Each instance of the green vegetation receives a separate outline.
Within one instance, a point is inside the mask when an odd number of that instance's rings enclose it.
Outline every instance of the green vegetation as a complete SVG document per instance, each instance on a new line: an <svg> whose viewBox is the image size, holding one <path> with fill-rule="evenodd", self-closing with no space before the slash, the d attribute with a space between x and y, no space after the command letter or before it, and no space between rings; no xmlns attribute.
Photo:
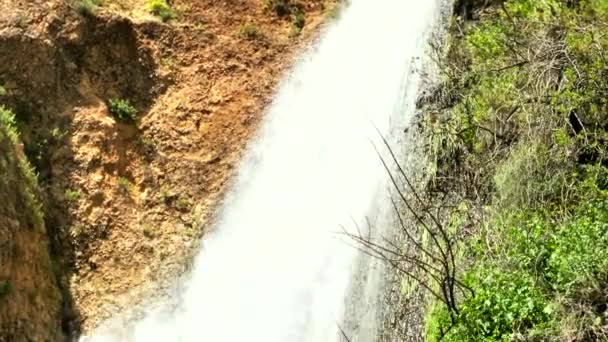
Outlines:
<svg viewBox="0 0 608 342"><path fill-rule="evenodd" d="M68 201L71 202L75 202L79 200L82 196L82 192L79 190L77 190L67 189L64 194L64 198Z"/></svg>
<svg viewBox="0 0 608 342"><path fill-rule="evenodd" d="M167 186L162 186L164 187L161 187L160 195L163 201L166 205L170 205L178 196L175 193L171 188Z"/></svg>
<svg viewBox="0 0 608 342"><path fill-rule="evenodd" d="M164 22L166 22L176 18L176 13L167 2L166 0L147 0L146 5L148 12L160 18Z"/></svg>
<svg viewBox="0 0 608 342"><path fill-rule="evenodd" d="M11 292L12 288L10 282L8 281L0 281L0 300Z"/></svg>
<svg viewBox="0 0 608 342"><path fill-rule="evenodd" d="M191 205L191 204L188 198L184 197L180 197L176 202L175 204L175 208L179 211L183 212L187 212L190 211Z"/></svg>
<svg viewBox="0 0 608 342"><path fill-rule="evenodd" d="M503 4L488 8L478 22L462 24L451 36L447 55L438 52L435 58L442 70L443 82L427 106L442 114L426 118L425 129L433 160L433 176L425 192L433 202L439 202L435 195L449 200L441 210L439 227L451 234L436 244L423 244L431 252L421 259L443 269L432 257L454 248L455 252L455 296L445 296L442 288L431 281L427 271L421 283L430 284L426 292L437 291L426 316L426 339L430 341L608 340L608 82L608 59L604 56L608 46L608 2L601 0L561 1L508 0Z"/></svg>
<svg viewBox="0 0 608 342"><path fill-rule="evenodd" d="M274 12L277 16L282 17L291 17L291 29L289 34L291 37L295 37L299 35L304 27L306 22L304 13L303 8L299 3L288 0L265 0L264 3L266 9Z"/></svg>
<svg viewBox="0 0 608 342"><path fill-rule="evenodd" d="M126 194L130 194L132 193L134 188L134 184L128 179L124 177L119 177L118 180L118 186L120 190Z"/></svg>
<svg viewBox="0 0 608 342"><path fill-rule="evenodd" d="M68 132L65 130L60 129L62 128L56 127L50 131L50 137L56 142L61 142L67 134Z"/></svg>
<svg viewBox="0 0 608 342"><path fill-rule="evenodd" d="M98 0L77 0L76 6L79 13L84 16L93 16L96 14L98 6L100 5L100 1Z"/></svg>
<svg viewBox="0 0 608 342"><path fill-rule="evenodd" d="M43 216L42 207L37 197L36 192L38 188L38 176L26 158L21 158L15 154L13 148L20 143L20 134L17 128L17 122L15 116L12 111L3 106L0 106L0 149L10 149L6 151L0 151L0 171L5 175L9 174L8 169L12 163L15 163L18 167L22 180L19 187L20 193L19 195L26 210L22 213L25 217L24 221L34 227L43 227ZM8 186L7 179L3 178L0 183L0 187L4 187ZM2 145L6 138L9 142L8 147Z"/></svg>
<svg viewBox="0 0 608 342"><path fill-rule="evenodd" d="M117 120L125 122L135 122L138 116L138 112L131 104L128 100L122 99L109 99L110 106L109 107L110 112Z"/></svg>
<svg viewBox="0 0 608 342"><path fill-rule="evenodd" d="M292 36L296 36L299 35L304 27L305 23L305 18L303 13L299 10L295 10L293 14L292 23Z"/></svg>
<svg viewBox="0 0 608 342"><path fill-rule="evenodd" d="M7 93L7 91L5 87L1 84L0 85L0 96L5 96Z"/></svg>
<svg viewBox="0 0 608 342"><path fill-rule="evenodd" d="M244 38L250 40L254 40L262 38L263 36L258 26L253 22L249 21L249 22L244 23L240 26L239 31L239 35Z"/></svg>
<svg viewBox="0 0 608 342"><path fill-rule="evenodd" d="M13 144L17 143L19 137L19 133L16 126L16 121L15 116L12 111L3 106L0 106L0 128L4 130Z"/></svg>

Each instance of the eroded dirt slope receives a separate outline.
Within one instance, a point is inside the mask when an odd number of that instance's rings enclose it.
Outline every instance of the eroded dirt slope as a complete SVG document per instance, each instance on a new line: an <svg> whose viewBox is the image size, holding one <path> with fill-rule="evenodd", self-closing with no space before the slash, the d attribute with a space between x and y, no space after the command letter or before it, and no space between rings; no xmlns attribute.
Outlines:
<svg viewBox="0 0 608 342"><path fill-rule="evenodd" d="M166 24L146 13L145 1L106 1L93 14L81 15L77 1L21 1L5 0L0 2L0 84L5 89L0 101L16 111L27 154L40 174L46 218L55 258L62 267L61 285L73 298L67 320L87 331L125 307L137 303L150 294L159 292L167 281L186 270L204 230L208 228L244 147L256 129L283 72L293 61L294 56L311 39L335 3L322 0L301 0L296 4L306 21L302 34L294 35L292 15L279 16L262 0L172 0L177 18ZM120 122L109 113L109 99L127 99L139 113L136 122Z"/></svg>
<svg viewBox="0 0 608 342"><path fill-rule="evenodd" d="M45 229L38 203L35 198L36 188L35 181L30 172L16 137L11 138L6 119L10 114L0 106L0 288L0 341L16 341L57 340L62 339L61 316L62 299L53 270L53 263L50 257L49 241Z"/></svg>

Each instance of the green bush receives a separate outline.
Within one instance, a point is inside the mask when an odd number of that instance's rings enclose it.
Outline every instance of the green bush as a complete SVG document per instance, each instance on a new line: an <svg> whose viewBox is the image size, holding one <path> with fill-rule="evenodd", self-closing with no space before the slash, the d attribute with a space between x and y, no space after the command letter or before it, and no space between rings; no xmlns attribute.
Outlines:
<svg viewBox="0 0 608 342"><path fill-rule="evenodd" d="M452 180L439 189L456 198L454 205L469 200L474 204L471 212L480 218L461 224L460 230L466 237L460 243L460 278L474 290L474 295L463 294L456 310L450 311L439 301L434 301L426 317L426 339L435 341L445 334L444 341L594 341L608 338L608 204L608 101L607 64L605 55L608 45L608 2L603 0L562 1L558 0L505 0L504 7L496 6L482 13L479 20L459 27L451 43L460 60L448 59L444 71L446 91L454 97L448 98L444 117L429 123L431 147L437 161L438 178ZM563 63L554 63L562 57Z"/></svg>
<svg viewBox="0 0 608 342"><path fill-rule="evenodd" d="M460 312L452 324L451 317L444 307L438 307L429 313L427 320L427 337L432 341L437 340L441 330L449 331L444 340L449 341L470 341L528 340L537 337L559 336L564 333L560 328L574 317L591 317L592 321L596 319L594 312L607 302L594 295L589 299L589 292L608 287L608 199L608 191L600 189L599 185L605 183L608 171L605 167L602 172L590 171L580 186L588 196L581 202L571 204L572 213L564 215L557 211L551 211L546 208L535 211L524 210L513 214L512 210L505 210L505 216L489 224L484 236L479 237L481 245L472 244L474 252L471 256L476 262L476 266L467 271L464 278L467 284L475 290L475 296L468 297L460 306Z"/></svg>
<svg viewBox="0 0 608 342"><path fill-rule="evenodd" d="M19 158L18 163L23 179L22 194L25 206L30 212L27 218L32 226L39 227L43 225L43 216L42 207L37 197L36 190L38 186L38 174L35 172L30 163L26 158ZM17 128L17 122L15 116L12 111L3 106L0 106L0 140L7 136L13 144L18 144L20 139L20 134Z"/></svg>
<svg viewBox="0 0 608 342"><path fill-rule="evenodd" d="M160 18L164 22L171 20L176 18L176 15L172 8L169 5L166 0L147 0L146 5L148 12Z"/></svg>
<svg viewBox="0 0 608 342"><path fill-rule="evenodd" d="M8 93L7 92L6 88L2 85L0 83L0 96L4 96Z"/></svg>
<svg viewBox="0 0 608 342"><path fill-rule="evenodd" d="M5 107L0 105L0 129L4 129L13 143L16 143L19 138L19 134L17 129L15 116L13 112Z"/></svg>
<svg viewBox="0 0 608 342"><path fill-rule="evenodd" d="M175 205L176 209L180 211L185 212L189 211L191 207L191 204L188 198L184 197L180 197L177 201Z"/></svg>
<svg viewBox="0 0 608 342"><path fill-rule="evenodd" d="M506 33L506 27L501 23L492 22L488 23L482 23L469 34L466 39L471 54L478 64L482 65L489 62L496 64L496 62L504 57L506 50L504 40Z"/></svg>
<svg viewBox="0 0 608 342"><path fill-rule="evenodd" d="M299 35L304 27L305 25L305 17L303 13L301 11L297 10L293 15L292 24L292 35Z"/></svg>
<svg viewBox="0 0 608 342"><path fill-rule="evenodd" d="M566 294L570 294L582 285L597 283L599 275L608 271L608 203L605 198L596 200L584 204L578 208L573 219L557 227L556 231L550 235L548 243L551 247L551 253L547 261L547 278L552 288Z"/></svg>
<svg viewBox="0 0 608 342"><path fill-rule="evenodd" d="M489 341L512 340L532 327L548 323L554 310L541 291L536 285L536 280L530 274L519 272L506 272L500 269L489 267L471 272L469 281L477 290L475 296L471 297L462 304L458 322L449 332L446 341Z"/></svg>
<svg viewBox="0 0 608 342"><path fill-rule="evenodd" d="M128 100L122 99L109 99L110 106L109 107L110 112L117 120L125 122L132 122L136 120L138 116L138 112L131 104Z"/></svg>
<svg viewBox="0 0 608 342"><path fill-rule="evenodd" d="M96 14L97 9L100 4L100 0L78 0L77 5L77 9L80 14L84 16L92 16Z"/></svg>
<svg viewBox="0 0 608 342"><path fill-rule="evenodd" d="M68 201L70 202L74 202L78 201L81 197L82 196L82 192L79 190L77 190L67 189L64 194L64 198Z"/></svg>

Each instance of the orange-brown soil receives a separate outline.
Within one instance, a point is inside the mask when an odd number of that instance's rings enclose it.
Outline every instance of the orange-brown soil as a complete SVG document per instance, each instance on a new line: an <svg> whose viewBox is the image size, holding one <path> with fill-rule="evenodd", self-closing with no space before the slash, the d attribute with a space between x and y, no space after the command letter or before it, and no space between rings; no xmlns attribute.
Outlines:
<svg viewBox="0 0 608 342"><path fill-rule="evenodd" d="M186 271L204 231L208 229L245 146L254 133L283 73L292 63L296 54L311 40L333 3L325 0L299 0L298 4L307 22L300 35L294 35L291 15L281 17L266 6L264 0L176 0L170 2L179 17L166 24L146 13L145 0L106 0L93 15L78 14L78 2L50 1L2 0L0 7L0 83L7 91L0 101L17 112L28 156L39 172L45 195L46 223L51 235L52 252L63 267L64 302L71 307L67 318L86 331L128 306L136 305L152 294L159 294L171 279ZM135 123L119 122L110 114L108 101L112 98L128 99L140 113ZM246 35L244 27L253 28L254 34Z"/></svg>

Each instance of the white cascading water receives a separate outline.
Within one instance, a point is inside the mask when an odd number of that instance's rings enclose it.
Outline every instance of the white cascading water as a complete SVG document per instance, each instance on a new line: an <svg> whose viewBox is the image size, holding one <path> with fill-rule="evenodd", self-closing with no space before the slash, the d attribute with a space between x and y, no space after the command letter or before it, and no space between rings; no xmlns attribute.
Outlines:
<svg viewBox="0 0 608 342"><path fill-rule="evenodd" d="M387 136L397 123L404 124L413 113L403 113L414 101L417 89L407 82L413 72L412 60L423 54L429 29L435 22L439 13L441 0L352 0L338 21L326 30L318 44L309 51L283 83L267 114L262 128L241 165L239 174L214 230L207 234L184 293L180 294L178 308L169 312L150 313L127 333L121 332L117 335L97 333L93 341L272 342L307 342L340 341L337 322L342 322L346 296L355 272L358 252L347 244L339 233L341 225L354 230L353 219L361 223L376 205L377 194L383 189L386 173L369 140L378 141L379 136L374 127Z"/></svg>

